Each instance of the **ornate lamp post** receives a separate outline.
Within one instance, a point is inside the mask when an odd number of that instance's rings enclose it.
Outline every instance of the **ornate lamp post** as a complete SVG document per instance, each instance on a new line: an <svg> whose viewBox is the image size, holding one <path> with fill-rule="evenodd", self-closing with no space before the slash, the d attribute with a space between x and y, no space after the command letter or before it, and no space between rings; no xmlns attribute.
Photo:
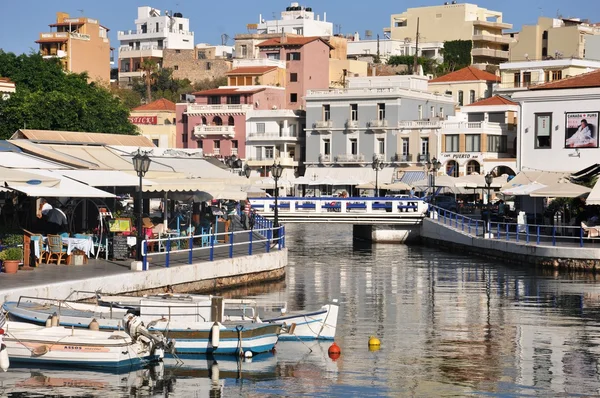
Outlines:
<svg viewBox="0 0 600 398"><path fill-rule="evenodd" d="M487 234L489 230L489 222L491 218L491 195L490 191L491 185L493 181L493 177L491 173L487 173L485 176L485 181L487 188L487 212L486 219L484 225L484 234Z"/></svg>
<svg viewBox="0 0 600 398"><path fill-rule="evenodd" d="M379 198L378 178L378 172L384 168L384 164L378 156L374 154L372 163L372 167L376 174L375 189L375 196Z"/></svg>
<svg viewBox="0 0 600 398"><path fill-rule="evenodd" d="M152 161L146 152L142 152L139 147L137 153L133 157L133 166L139 178L139 210L137 227L138 231L136 242L136 256L138 261L142 261L141 248L141 243L143 239L143 230L142 232L143 225L142 221L143 213L143 182L142 178L144 177L148 170Z"/></svg>
<svg viewBox="0 0 600 398"><path fill-rule="evenodd" d="M246 176L246 178L249 178L251 174L251 168L247 165L249 164L245 164L245 165L242 172L244 173L242 174Z"/></svg>
<svg viewBox="0 0 600 398"><path fill-rule="evenodd" d="M232 172L236 169L241 169L242 167L242 163L241 159L238 159L236 155L231 155L226 161L226 165L230 168Z"/></svg>
<svg viewBox="0 0 600 398"><path fill-rule="evenodd" d="M275 182L275 198L274 217L274 221L273 226L275 230L274 233L274 238L279 238L279 230L278 207L278 198L279 194L278 185L278 180L282 177L283 168L278 162L276 165L275 161L271 168L271 174Z"/></svg>
<svg viewBox="0 0 600 398"><path fill-rule="evenodd" d="M441 166L441 162L434 157L431 161L427 159L426 165L428 172L432 172L432 191L431 204L435 205L435 197L436 191L435 178L437 173Z"/></svg>

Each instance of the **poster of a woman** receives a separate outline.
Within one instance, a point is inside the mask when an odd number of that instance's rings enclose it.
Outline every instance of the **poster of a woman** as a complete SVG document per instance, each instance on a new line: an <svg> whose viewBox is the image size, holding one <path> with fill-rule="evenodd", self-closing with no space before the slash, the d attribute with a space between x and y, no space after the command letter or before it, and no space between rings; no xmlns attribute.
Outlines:
<svg viewBox="0 0 600 398"><path fill-rule="evenodd" d="M599 113L597 112L587 112L583 113L566 113L565 147L570 148L598 148L598 139L597 132Z"/></svg>

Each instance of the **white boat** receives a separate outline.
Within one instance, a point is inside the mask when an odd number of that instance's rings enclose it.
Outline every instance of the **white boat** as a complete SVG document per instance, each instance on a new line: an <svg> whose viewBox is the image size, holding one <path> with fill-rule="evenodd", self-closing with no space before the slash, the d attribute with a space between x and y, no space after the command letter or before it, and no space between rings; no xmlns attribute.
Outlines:
<svg viewBox="0 0 600 398"><path fill-rule="evenodd" d="M116 331L109 333L100 331L52 326L46 327L29 323L9 321L4 324L4 341L11 363L21 362L39 365L58 365L88 368L130 368L161 360L164 355L162 348L157 346L153 340L141 335L133 337L124 331Z"/></svg>
<svg viewBox="0 0 600 398"><path fill-rule="evenodd" d="M272 350L277 342L281 329L280 324L261 324L241 321L231 324L223 323L223 306L220 298L212 298L211 300L197 303L194 308L187 302L175 302L147 300L142 299L137 319L145 324L150 333L158 332L174 342L174 354L197 354L238 355L248 353L256 354ZM55 312L58 316L60 325L72 327L86 328L94 318L102 330L118 330L124 328L119 318L132 311L130 309L101 306L94 304L66 301L42 300L42 306L37 298L22 298L16 302L6 302L3 307L13 319L45 325L46 320ZM215 318L206 315L200 308L209 307L215 305Z"/></svg>
<svg viewBox="0 0 600 398"><path fill-rule="evenodd" d="M225 322L251 321L257 323L265 323L278 324L283 326L279 340L331 340L335 338L339 308L339 304L336 299L315 311L286 313L286 303L263 303L255 299L231 299L223 298L223 318ZM194 316L204 319L212 319L211 299L216 296L204 295L178 294L167 294L147 295L142 297L107 295L97 294L97 301L99 305L108 307L114 310L131 309L156 315L166 315L160 308L167 304L177 308L168 315ZM269 315L266 311L268 307L272 309L277 307L280 311L279 315L261 319ZM259 315L258 307L264 310Z"/></svg>

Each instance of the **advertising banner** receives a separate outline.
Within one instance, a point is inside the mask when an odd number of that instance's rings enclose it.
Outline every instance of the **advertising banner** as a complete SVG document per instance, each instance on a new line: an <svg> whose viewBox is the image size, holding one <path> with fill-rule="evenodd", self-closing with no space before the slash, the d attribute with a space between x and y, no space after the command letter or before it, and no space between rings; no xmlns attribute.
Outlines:
<svg viewBox="0 0 600 398"><path fill-rule="evenodd" d="M565 147L570 148L598 148L598 130L599 112L579 112L575 113L566 113L565 132Z"/></svg>

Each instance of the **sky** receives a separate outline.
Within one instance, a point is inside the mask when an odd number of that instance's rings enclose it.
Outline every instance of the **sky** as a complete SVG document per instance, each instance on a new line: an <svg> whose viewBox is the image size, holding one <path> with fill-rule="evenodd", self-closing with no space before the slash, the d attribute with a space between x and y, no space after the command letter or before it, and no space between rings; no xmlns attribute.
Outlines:
<svg viewBox="0 0 600 398"><path fill-rule="evenodd" d="M291 0L262 0L258 1L238 0L219 1L203 0L92 0L2 0L3 21L0 25L0 48L7 52L26 53L39 48L35 42L41 33L50 31L48 24L54 23L57 10L69 13L74 17L81 16L97 19L110 30L109 35L112 47L118 48L117 31L135 29L134 21L137 16L137 7L145 5L164 10L182 13L184 17L190 18L191 29L195 34L195 43L221 44L222 33L232 37L227 44L232 45L235 34L247 32L246 24L257 23L260 14L267 20L280 18L280 12L290 5ZM383 37L383 28L389 26L391 14L400 13L411 7L443 4L444 1L418 0L362 0L307 0L298 2L302 5L312 7L314 12L322 16L323 12L327 12L327 20L334 23L334 33L352 34L358 31L362 36L367 29ZM503 12L504 22L513 23L513 30L519 30L522 25L535 24L539 16L555 17L559 14L565 17L578 17L600 23L600 5L597 0L480 0L472 2L482 7Z"/></svg>

